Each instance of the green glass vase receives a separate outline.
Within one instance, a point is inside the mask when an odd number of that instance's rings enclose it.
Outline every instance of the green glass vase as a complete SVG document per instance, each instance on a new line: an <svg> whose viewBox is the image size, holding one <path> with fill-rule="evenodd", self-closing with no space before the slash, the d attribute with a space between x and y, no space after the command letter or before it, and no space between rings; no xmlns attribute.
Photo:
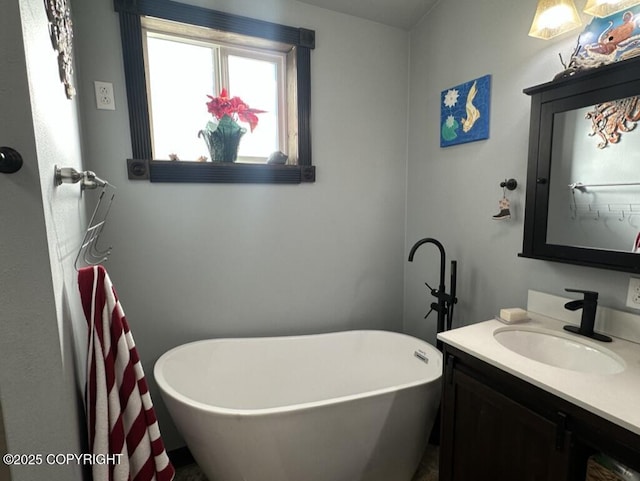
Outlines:
<svg viewBox="0 0 640 481"><path fill-rule="evenodd" d="M199 131L198 136L203 138L209 151L211 160L215 162L236 162L240 140L247 130L239 125L230 116L226 115L219 120L217 125L212 122L208 122L206 128Z"/></svg>

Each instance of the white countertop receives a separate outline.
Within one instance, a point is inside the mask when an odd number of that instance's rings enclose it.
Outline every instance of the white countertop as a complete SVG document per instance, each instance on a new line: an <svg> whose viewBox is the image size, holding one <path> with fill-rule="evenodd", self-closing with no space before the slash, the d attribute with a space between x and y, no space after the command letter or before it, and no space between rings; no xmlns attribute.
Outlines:
<svg viewBox="0 0 640 481"><path fill-rule="evenodd" d="M588 343L593 342L605 349L612 351L625 362L626 368L621 372L614 374L592 374L554 367L530 359L516 353L501 345L494 337L494 330L508 326L497 319L483 322L441 333L437 337L444 342L517 377L558 396L633 432L640 435L640 344L613 337L612 343L601 343L579 336L575 336L578 341ZM520 324L512 324L511 327L523 326L549 329L567 334L562 328L565 323L552 318L529 312L531 320Z"/></svg>

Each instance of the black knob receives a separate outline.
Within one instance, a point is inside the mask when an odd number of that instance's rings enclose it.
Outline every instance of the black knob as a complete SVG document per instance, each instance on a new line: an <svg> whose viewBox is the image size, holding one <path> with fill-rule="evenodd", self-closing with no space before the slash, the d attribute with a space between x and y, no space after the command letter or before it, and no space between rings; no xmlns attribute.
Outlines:
<svg viewBox="0 0 640 481"><path fill-rule="evenodd" d="M13 173L17 172L21 168L23 164L23 160L20 154L15 150L9 147L4 147L0 147L0 173Z"/></svg>
<svg viewBox="0 0 640 481"><path fill-rule="evenodd" d="M515 179L511 178L512 179L505 179L505 181L500 183L500 187L505 188L511 191L515 190L517 186L517 182Z"/></svg>

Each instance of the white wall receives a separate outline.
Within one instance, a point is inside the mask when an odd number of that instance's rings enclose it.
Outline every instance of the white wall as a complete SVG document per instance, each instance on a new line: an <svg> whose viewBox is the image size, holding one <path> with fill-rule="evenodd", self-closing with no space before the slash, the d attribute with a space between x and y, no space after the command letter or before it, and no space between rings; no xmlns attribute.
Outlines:
<svg viewBox="0 0 640 481"><path fill-rule="evenodd" d="M549 81L562 69L557 53L568 59L575 45L579 30L547 42L526 36L536 7L535 2L448 0L438 4L411 33L409 137L406 252L420 238L429 236L440 239L447 249L448 259L458 259L458 303L454 317L454 325L474 323L494 316L501 307L525 307L528 288L563 296L565 286L599 291L601 305L623 309L629 275L610 271L518 258L522 243L530 105L530 98L521 92L524 88ZM443 149L439 146L440 92L486 74L492 74L492 89L490 139ZM435 337L435 316L422 320L432 299L425 291L423 280L435 286L438 276L437 251L429 252L430 246L424 246L416 255L415 263L406 265L404 327L407 332L431 339ZM517 191L510 192L512 218L508 221L493 221L502 192L499 182L512 177L518 180Z"/></svg>
<svg viewBox="0 0 640 481"><path fill-rule="evenodd" d="M312 129L313 161L318 170L315 184L289 186L265 185L163 184L126 180L125 159L131 156L118 20L110 0L84 0L73 3L86 159L91 169L117 186L116 197L105 239L113 245L113 253L106 265L119 294L133 332L149 379L156 359L169 348L191 340L214 337L279 335L363 328L401 330L404 251L408 37L407 32L288 0L200 1L199 5L316 31L317 48L312 52ZM114 82L117 111L96 111L92 91L93 80ZM163 410L155 385L150 379L165 441L170 449L182 444Z"/></svg>
<svg viewBox="0 0 640 481"><path fill-rule="evenodd" d="M57 62L48 34L48 23L42 2L35 0L11 0L4 2L0 19L0 137L0 144L12 146L22 154L25 164L19 172L10 175L0 174L0 206L3 226L0 230L0 354L0 391L8 452L14 453L84 453L80 381L75 369L77 339L84 344L82 333L84 320L75 300L77 288L72 264L75 246L81 231L83 208L78 189L56 191L53 186L54 163L80 167L80 145L75 102L67 100L59 80ZM54 466L44 463L40 466L10 468L13 481L41 479L67 481L81 478L81 468L73 465Z"/></svg>

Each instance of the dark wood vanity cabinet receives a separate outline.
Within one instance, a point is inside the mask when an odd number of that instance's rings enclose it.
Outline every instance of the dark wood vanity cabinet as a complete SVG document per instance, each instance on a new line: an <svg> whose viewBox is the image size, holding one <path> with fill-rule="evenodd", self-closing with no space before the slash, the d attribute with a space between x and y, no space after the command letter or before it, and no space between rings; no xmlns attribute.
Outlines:
<svg viewBox="0 0 640 481"><path fill-rule="evenodd" d="M444 411L447 429L442 448L446 456L440 468L441 480L469 481L488 480L523 480L557 481L568 479L568 466L569 432L558 434L557 424L540 416L459 370L455 370L452 375L451 384L447 389L447 407Z"/></svg>
<svg viewBox="0 0 640 481"><path fill-rule="evenodd" d="M640 436L613 424L568 402L450 346L445 346L445 368L442 393L440 451L440 481L584 481L588 456L601 451L637 470L640 463Z"/></svg>

